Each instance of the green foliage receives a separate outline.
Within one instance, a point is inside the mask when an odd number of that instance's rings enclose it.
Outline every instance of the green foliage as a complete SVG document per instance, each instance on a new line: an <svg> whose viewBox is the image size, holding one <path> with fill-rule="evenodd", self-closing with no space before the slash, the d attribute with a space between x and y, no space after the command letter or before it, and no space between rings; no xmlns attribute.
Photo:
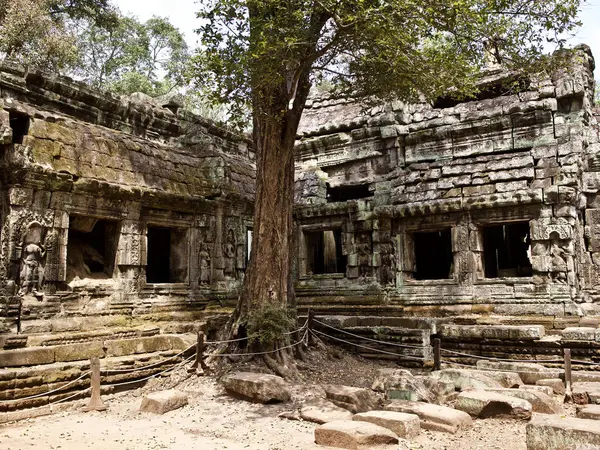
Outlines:
<svg viewBox="0 0 600 450"><path fill-rule="evenodd" d="M119 15L114 25L108 28L88 22L78 29L78 43L80 58L74 73L88 83L94 86L108 89L121 94L129 94L133 92L141 92L153 96L163 95L184 83L184 76L189 56L187 45L181 33L165 18L153 17L143 24L134 18Z"/></svg>
<svg viewBox="0 0 600 450"><path fill-rule="evenodd" d="M553 44L560 48L565 42L561 37L573 31L580 24L575 20L581 0L405 0L377 1L351 0L206 0L199 14L204 24L199 31L204 50L195 56L195 77L198 84L208 88L214 101L233 104L233 113L243 112L243 105L253 104L255 119L267 105L283 116L288 109L301 113L306 87L327 80L341 92L369 99L397 98L402 100L433 99L451 90L457 95L475 92L477 73L491 61L501 61L508 68L541 69L543 48Z"/></svg>
<svg viewBox="0 0 600 450"><path fill-rule="evenodd" d="M75 45L76 37L71 28L70 24L85 18L109 25L113 17L113 12L107 0L0 0L0 55L4 58L24 65L28 67L55 70L70 66L76 60L77 54Z"/></svg>
<svg viewBox="0 0 600 450"><path fill-rule="evenodd" d="M293 313L284 307L278 305L266 304L260 309L254 310L250 313L246 327L249 336L250 343L257 343L264 347L283 340L286 332L291 331L295 323Z"/></svg>

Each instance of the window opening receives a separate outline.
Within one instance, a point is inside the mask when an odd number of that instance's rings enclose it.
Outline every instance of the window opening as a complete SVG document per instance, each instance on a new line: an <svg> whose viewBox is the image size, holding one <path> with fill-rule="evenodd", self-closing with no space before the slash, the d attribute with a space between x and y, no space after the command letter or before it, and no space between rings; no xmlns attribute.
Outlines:
<svg viewBox="0 0 600 450"><path fill-rule="evenodd" d="M99 220L93 218L73 215L70 219L67 249L67 278L69 282L75 279L108 279L113 277L114 273L118 239L118 225L117 221Z"/></svg>
<svg viewBox="0 0 600 450"><path fill-rule="evenodd" d="M519 222L482 227L485 278L512 277L526 277L532 275L532 268L528 253L530 247L529 222Z"/></svg>
<svg viewBox="0 0 600 450"><path fill-rule="evenodd" d="M327 183L327 202L341 202L349 200L355 200L373 197L374 193L369 190L369 184L353 185L349 185L332 187Z"/></svg>
<svg viewBox="0 0 600 450"><path fill-rule="evenodd" d="M15 111L9 111L9 122L12 129L13 135L13 144L22 144L24 136L28 135L30 123L30 117L26 114Z"/></svg>
<svg viewBox="0 0 600 450"><path fill-rule="evenodd" d="M321 274L342 273L346 273L347 258L342 252L342 233L340 228L335 230L331 230L308 232L305 233L307 264L307 273L312 274Z"/></svg>
<svg viewBox="0 0 600 450"><path fill-rule="evenodd" d="M453 278L453 256L451 238L451 230L449 228L440 231L430 232L422 232L414 233L415 268L414 277L417 280L425 280L448 279Z"/></svg>

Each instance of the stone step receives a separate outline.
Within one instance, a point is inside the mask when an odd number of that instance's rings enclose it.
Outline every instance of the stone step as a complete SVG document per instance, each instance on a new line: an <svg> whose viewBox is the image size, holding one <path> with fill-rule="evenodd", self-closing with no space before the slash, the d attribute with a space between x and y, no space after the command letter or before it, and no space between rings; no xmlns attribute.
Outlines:
<svg viewBox="0 0 600 450"><path fill-rule="evenodd" d="M114 339L110 336L103 335L97 340L76 343L30 347L8 350L0 350L0 368L31 366L74 361L87 360L94 357L103 358L107 357L122 356L172 350L183 350L196 340L193 336L167 335L146 336L124 339Z"/></svg>
<svg viewBox="0 0 600 450"><path fill-rule="evenodd" d="M600 448L600 427L596 420L579 418L571 418L558 415L536 415L526 427L526 442L528 450L552 450Z"/></svg>
<svg viewBox="0 0 600 450"><path fill-rule="evenodd" d="M400 400L394 400L383 409L390 411L403 412L403 413L416 414L420 419L420 425L422 429L446 432L455 433L460 429L467 428L472 426L472 420L469 414L444 406L435 405L426 403Z"/></svg>
<svg viewBox="0 0 600 450"><path fill-rule="evenodd" d="M56 363L32 367L27 367L0 369L0 412L43 406L58 399L71 395L75 392L87 389L90 385L90 377L86 376L80 380L75 381L91 368L89 361L77 361L66 363ZM183 355L175 357L180 351L172 351L104 358L100 360L101 368L101 384L103 393L109 393L113 391L112 384L121 383L130 383L124 388L134 388L140 386L137 381L168 369L183 360ZM56 393L44 394L58 389ZM83 397L90 396L88 391ZM26 398L36 396L33 400Z"/></svg>
<svg viewBox="0 0 600 450"><path fill-rule="evenodd" d="M439 326L439 332L443 339L448 340L468 341L471 340L493 339L515 341L532 341L541 339L545 334L545 330L543 326L539 325L469 325L444 324Z"/></svg>

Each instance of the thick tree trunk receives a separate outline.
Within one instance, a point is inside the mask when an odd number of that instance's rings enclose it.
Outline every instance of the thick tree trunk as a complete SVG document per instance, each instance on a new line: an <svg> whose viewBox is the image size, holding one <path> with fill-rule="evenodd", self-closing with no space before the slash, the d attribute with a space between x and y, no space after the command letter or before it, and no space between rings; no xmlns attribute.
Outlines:
<svg viewBox="0 0 600 450"><path fill-rule="evenodd" d="M266 305L286 307L289 299L293 298L293 284L290 278L292 261L293 223L294 157L293 151L297 124L290 125L286 115L268 113L255 120L254 141L257 151L257 174L252 251L246 272L242 294L238 305L236 321L240 323L245 322L250 311L257 310Z"/></svg>

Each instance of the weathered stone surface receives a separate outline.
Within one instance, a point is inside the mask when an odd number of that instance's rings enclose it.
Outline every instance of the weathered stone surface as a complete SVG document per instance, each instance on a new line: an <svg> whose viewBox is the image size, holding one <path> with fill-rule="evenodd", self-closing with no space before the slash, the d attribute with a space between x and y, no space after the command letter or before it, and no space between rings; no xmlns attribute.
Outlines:
<svg viewBox="0 0 600 450"><path fill-rule="evenodd" d="M227 375L222 379L222 383L228 393L249 400L262 403L277 402L284 402L291 399L291 395L287 383L280 377L273 375L249 372L237 372Z"/></svg>
<svg viewBox="0 0 600 450"><path fill-rule="evenodd" d="M434 405L420 402L416 402L397 400L393 400L390 404L386 405L384 410L400 412L418 415L421 421L420 424L422 429L455 433L460 429L472 426L472 420L469 414L444 406Z"/></svg>
<svg viewBox="0 0 600 450"><path fill-rule="evenodd" d="M493 392L485 391L470 391L459 394L454 408L467 413L474 417L484 418L495 417L504 417L525 420L530 419L532 414L532 405L527 401L514 397Z"/></svg>
<svg viewBox="0 0 600 450"><path fill-rule="evenodd" d="M533 418L526 428L526 441L528 450L554 450L577 449L589 449L600 448L600 428L597 421L588 419L574 418L552 415L538 415Z"/></svg>
<svg viewBox="0 0 600 450"><path fill-rule="evenodd" d="M365 412L378 408L379 403L379 399L373 391L367 389L340 385L326 385L323 386L327 398L336 405L354 413Z"/></svg>
<svg viewBox="0 0 600 450"><path fill-rule="evenodd" d="M559 378L564 372L563 370L547 368L539 364L531 363L496 361L481 360L476 363L478 368L489 370L503 370L517 373L525 384L535 384L538 379Z"/></svg>
<svg viewBox="0 0 600 450"><path fill-rule="evenodd" d="M517 387L523 383L520 378L516 373L487 371L464 369L443 369L432 374L432 377L448 382L452 382L457 390L474 389L499 388L508 388Z"/></svg>
<svg viewBox="0 0 600 450"><path fill-rule="evenodd" d="M188 398L185 393L172 389L170 390L156 392L149 394L143 398L140 407L140 411L145 412L149 412L157 414L164 414L168 412L182 407L188 404Z"/></svg>
<svg viewBox="0 0 600 450"><path fill-rule="evenodd" d="M12 350L0 351L0 367L8 367L29 366L53 363L54 361L54 349L45 347L32 347L30 348L18 349Z"/></svg>
<svg viewBox="0 0 600 450"><path fill-rule="evenodd" d="M557 378L558 379L541 379L536 381L536 385L550 387L554 394L561 395L565 395L565 386L562 380Z"/></svg>
<svg viewBox="0 0 600 450"><path fill-rule="evenodd" d="M320 424L326 423L339 420L352 420L352 413L345 409L337 406L331 402L324 399L314 399L303 404L299 411L301 419Z"/></svg>
<svg viewBox="0 0 600 450"><path fill-rule="evenodd" d="M489 389L486 391L510 396L528 401L532 406L532 411L537 413L552 414L562 414L564 409L551 397L547 393L526 390L522 389L495 389L491 390Z"/></svg>
<svg viewBox="0 0 600 450"><path fill-rule="evenodd" d="M600 383L596 382L574 382L572 385L572 390L573 402L577 404L586 404L591 403L596 404L600 404Z"/></svg>
<svg viewBox="0 0 600 450"><path fill-rule="evenodd" d="M353 416L351 420L358 421L362 421L372 423L376 425L381 426L390 430L400 437L406 439L411 439L417 436L420 432L420 420L418 415L391 411L372 411L364 413L360 413Z"/></svg>
<svg viewBox="0 0 600 450"><path fill-rule="evenodd" d="M552 387L548 386L532 385L521 385L523 386L519 386L519 389L527 391L544 393L546 395L550 396L554 395L554 391L553 391Z"/></svg>
<svg viewBox="0 0 600 450"><path fill-rule="evenodd" d="M315 430L315 443L319 445L348 449L352 449L367 448L387 444L398 444L398 439L397 435L388 429L368 422L354 421L337 421L331 422L318 426Z"/></svg>
<svg viewBox="0 0 600 450"><path fill-rule="evenodd" d="M577 418L586 419L600 420L600 405L586 405L577 411Z"/></svg>
<svg viewBox="0 0 600 450"><path fill-rule="evenodd" d="M562 336L564 340L594 340L595 338L596 329L589 327L569 327L562 330Z"/></svg>
<svg viewBox="0 0 600 450"><path fill-rule="evenodd" d="M488 325L484 326L474 325L442 325L440 329L442 336L449 338L460 339L470 339L474 338L489 339L518 340L533 340L542 338L545 334L545 330L543 326L539 325L522 326L500 325Z"/></svg>
<svg viewBox="0 0 600 450"><path fill-rule="evenodd" d="M386 393L387 397L391 399L402 399L416 401L423 401L431 403L435 403L438 398L425 384L424 380L416 377L406 370L400 369L380 369L377 374L372 386L373 390Z"/></svg>

